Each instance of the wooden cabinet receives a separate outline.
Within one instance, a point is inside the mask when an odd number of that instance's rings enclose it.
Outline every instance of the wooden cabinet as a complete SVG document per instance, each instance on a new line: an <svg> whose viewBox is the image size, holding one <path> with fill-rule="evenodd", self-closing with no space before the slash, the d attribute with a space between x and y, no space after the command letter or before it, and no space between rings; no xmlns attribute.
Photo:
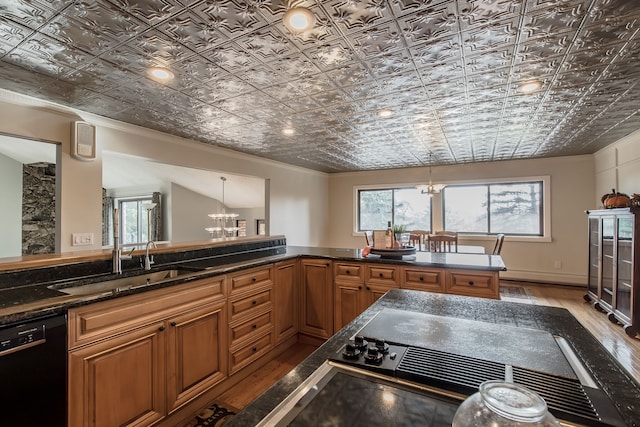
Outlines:
<svg viewBox="0 0 640 427"><path fill-rule="evenodd" d="M317 338L326 339L333 335L333 282L332 265L331 261L324 259L303 258L300 263L301 271L300 289L301 293L300 332Z"/></svg>
<svg viewBox="0 0 640 427"><path fill-rule="evenodd" d="M265 354L273 347L273 332L274 266L270 264L268 265L245 270L229 275L229 281L231 285L231 291L229 299L229 373L233 374Z"/></svg>
<svg viewBox="0 0 640 427"><path fill-rule="evenodd" d="M640 236L640 208L621 208L617 209L594 210L588 212L589 244L589 258L588 289L585 299L592 302L597 309L607 313L609 320L621 323L626 333L633 337L638 334L640 325L640 263L638 245L638 240Z"/></svg>
<svg viewBox="0 0 640 427"><path fill-rule="evenodd" d="M298 288L299 272L297 259L287 261L279 262L274 265L274 274L275 278L274 283L274 334L275 344L279 344L285 340L296 335L298 331L299 319L299 295Z"/></svg>
<svg viewBox="0 0 640 427"><path fill-rule="evenodd" d="M148 425L159 420L191 399L224 379L227 374L225 281L224 277L215 277L177 286L102 302L69 310L69 426Z"/></svg>
<svg viewBox="0 0 640 427"><path fill-rule="evenodd" d="M394 266L360 264L356 263L334 262L334 272L335 282L334 286L335 296L334 330L338 330L350 322L383 295L390 289L399 287L399 268Z"/></svg>
<svg viewBox="0 0 640 427"><path fill-rule="evenodd" d="M499 276L498 272L467 270L445 269L445 292L450 294L499 299Z"/></svg>

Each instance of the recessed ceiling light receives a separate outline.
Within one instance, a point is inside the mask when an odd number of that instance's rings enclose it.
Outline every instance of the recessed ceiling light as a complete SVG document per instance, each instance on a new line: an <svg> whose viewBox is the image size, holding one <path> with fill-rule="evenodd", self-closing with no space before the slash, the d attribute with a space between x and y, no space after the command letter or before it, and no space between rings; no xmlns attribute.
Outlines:
<svg viewBox="0 0 640 427"><path fill-rule="evenodd" d="M535 92L541 88L542 84L542 82L538 80L533 80L524 83L519 86L518 89L521 92L525 94L529 94Z"/></svg>
<svg viewBox="0 0 640 427"><path fill-rule="evenodd" d="M284 14L283 21L284 25L292 32L300 32L308 30L312 28L315 24L315 17L313 13L308 9L300 7L296 7L289 10Z"/></svg>
<svg viewBox="0 0 640 427"><path fill-rule="evenodd" d="M377 114L380 118L388 118L392 116L393 116L394 113L393 110L387 109L382 109L378 111Z"/></svg>
<svg viewBox="0 0 640 427"><path fill-rule="evenodd" d="M158 81L165 82L172 80L174 77L174 73L168 69L163 67L152 67L147 70L149 76L153 79Z"/></svg>
<svg viewBox="0 0 640 427"><path fill-rule="evenodd" d="M295 132L296 131L292 128L284 128L282 131L283 134L289 136L293 135Z"/></svg>

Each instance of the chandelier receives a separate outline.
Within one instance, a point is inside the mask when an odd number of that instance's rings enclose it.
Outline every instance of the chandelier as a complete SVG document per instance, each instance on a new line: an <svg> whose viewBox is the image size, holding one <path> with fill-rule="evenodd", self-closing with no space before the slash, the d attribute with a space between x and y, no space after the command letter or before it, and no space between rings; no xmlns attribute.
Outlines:
<svg viewBox="0 0 640 427"><path fill-rule="evenodd" d="M236 213L226 213L225 196L225 183L228 179L222 176L220 178L222 182L222 209L220 213L211 213L207 215L214 221L214 226L205 228L205 230L209 232L211 237L232 237L238 229L235 219L240 215Z"/></svg>
<svg viewBox="0 0 640 427"><path fill-rule="evenodd" d="M427 185L418 185L417 187L421 192L422 194L426 194L430 197L433 197L434 194L439 193L447 185L441 184L432 184L432 155L430 152L429 157L429 181Z"/></svg>

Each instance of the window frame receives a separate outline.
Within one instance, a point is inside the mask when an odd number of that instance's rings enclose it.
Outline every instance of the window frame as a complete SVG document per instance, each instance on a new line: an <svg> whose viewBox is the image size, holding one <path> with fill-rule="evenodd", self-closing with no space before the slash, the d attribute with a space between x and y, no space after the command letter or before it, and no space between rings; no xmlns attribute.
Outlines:
<svg viewBox="0 0 640 427"><path fill-rule="evenodd" d="M353 225L352 236L360 236L365 230L360 230L360 191L381 191L392 190L413 189L417 189L418 183L403 183L401 184L386 184L362 185L353 187L354 194ZM429 218L430 230L433 228L433 215L434 205L433 200L430 200ZM395 196L392 192L392 206L395 202ZM395 212L392 212L392 223L395 216Z"/></svg>
<svg viewBox="0 0 640 427"><path fill-rule="evenodd" d="M119 236L122 236L120 242L124 246L138 246L146 244L147 241L123 243L125 234L124 233L124 229L125 223L124 218L125 212L122 206L123 202L138 202L138 218L137 233L139 239L141 236L141 226L146 226L146 215L142 215L145 213L142 204L146 202L153 202L153 194L148 195L141 195L122 197L118 197L114 199L114 205L118 207L118 223L119 231L118 229Z"/></svg>

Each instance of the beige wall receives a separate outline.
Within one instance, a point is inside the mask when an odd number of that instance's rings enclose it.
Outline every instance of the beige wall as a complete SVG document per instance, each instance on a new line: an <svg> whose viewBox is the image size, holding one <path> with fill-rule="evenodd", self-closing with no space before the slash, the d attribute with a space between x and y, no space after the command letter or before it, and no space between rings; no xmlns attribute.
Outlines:
<svg viewBox="0 0 640 427"><path fill-rule="evenodd" d="M327 233L328 178L325 174L227 150L219 149L184 139L106 119L87 113L67 109L7 91L0 90L0 132L9 134L58 142L62 143L61 176L62 193L60 202L61 252L97 249L101 247L102 198L101 193L102 166L101 150L106 149L135 155L182 166L256 176L270 180L270 207L266 215L269 226L269 233L273 235L285 235L290 245L325 246ZM70 137L71 121L84 120L96 126L97 160L90 162L79 161L70 156ZM87 233L94 233L94 246L71 247L71 233Z"/></svg>
<svg viewBox="0 0 640 427"><path fill-rule="evenodd" d="M441 183L468 183L505 178L539 177L548 176L550 184L550 202L551 234L550 239L507 238L504 244L502 255L508 270L500 277L527 280L534 280L573 284L586 284L587 264L587 220L584 211L594 208L593 199L595 185L593 156L575 156L544 159L522 160L437 167L433 168L434 181ZM336 174L330 176L330 246L355 248L364 246L364 239L360 233L354 233L355 225L355 186L372 185L380 186L403 184L415 185L428 179L428 168L412 168L408 169ZM484 245L488 250L492 248L494 242L493 238L473 236L461 236L461 244ZM434 197L434 229L440 229L441 220L439 199ZM561 266L556 269L558 260Z"/></svg>
<svg viewBox="0 0 640 427"><path fill-rule="evenodd" d="M636 131L628 136L605 148L599 151L594 155L595 159L596 186L595 197L596 206L601 204L601 196L608 193L613 189L626 194L630 196L634 193L640 194L640 131Z"/></svg>

